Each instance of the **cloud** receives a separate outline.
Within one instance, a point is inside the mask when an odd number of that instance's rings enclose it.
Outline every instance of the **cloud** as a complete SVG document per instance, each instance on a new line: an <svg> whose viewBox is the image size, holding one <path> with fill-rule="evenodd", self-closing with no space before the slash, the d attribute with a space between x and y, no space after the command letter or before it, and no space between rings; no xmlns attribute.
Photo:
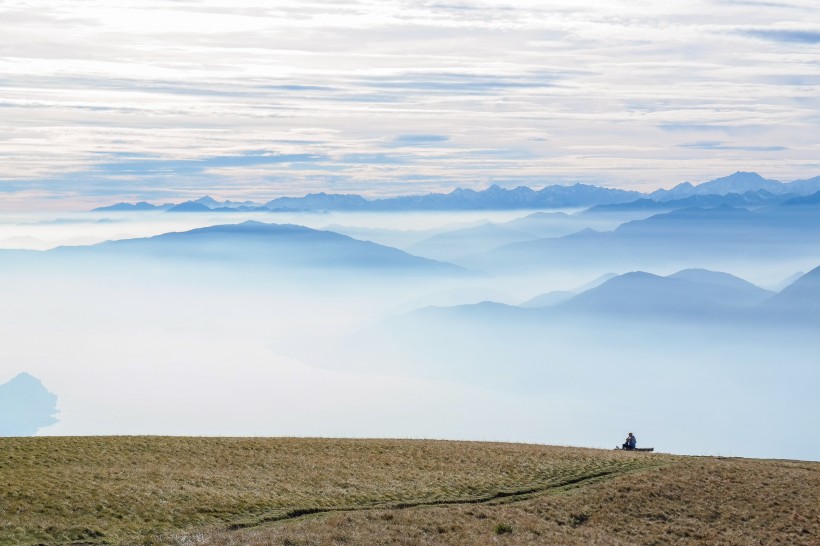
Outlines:
<svg viewBox="0 0 820 546"><path fill-rule="evenodd" d="M448 141L449 137L445 135L419 134L409 134L405 135L397 135L391 142L392 145L397 147L410 146L426 146L443 143Z"/></svg>
<svg viewBox="0 0 820 546"><path fill-rule="evenodd" d="M160 190L186 197L198 183L203 190L275 195L301 185L315 189L331 172L334 188L406 193L411 176L438 181L439 189L531 177L593 178L629 188L713 174L715 148L687 144L724 139L725 171L777 169L768 175L782 179L815 177L816 151L800 136L820 131L814 82L820 80L816 30L799 22L818 10L809 2L720 2L701 0L688 4L587 0L577 2L474 0L422 3L402 0L350 2L284 0L273 5L257 0L186 2L135 1L127 5L14 0L0 6L0 74L0 187L8 194L25 191L100 200L112 191L149 196ZM774 163L771 152L783 151Z"/></svg>
<svg viewBox="0 0 820 546"><path fill-rule="evenodd" d="M325 157L309 154L274 154L250 152L242 155L208 157L202 159L180 160L172 160L152 158L136 159L127 159L122 161L102 163L93 167L92 172L100 173L144 175L161 173L170 174L192 174L201 173L208 169L224 167L242 167L277 164L286 164L324 161Z"/></svg>
<svg viewBox="0 0 820 546"><path fill-rule="evenodd" d="M794 2L774 2L766 0L713 0L718 4L755 8L778 8L797 9L801 9L800 5Z"/></svg>
<svg viewBox="0 0 820 546"><path fill-rule="evenodd" d="M740 151L763 152L784 151L788 149L787 147L774 145L770 146L738 146L728 145L720 141L700 141L698 142L681 144L677 145L682 148L687 148L705 150L735 150Z"/></svg>
<svg viewBox="0 0 820 546"><path fill-rule="evenodd" d="M484 75L447 73L423 73L394 76L373 77L363 80L361 84L370 87L374 87L384 90L400 90L450 93L455 92L473 94L488 93L506 89L519 89L552 87L554 82L539 75L535 78L525 75L515 78Z"/></svg>
<svg viewBox="0 0 820 546"><path fill-rule="evenodd" d="M663 131L676 133L681 132L687 132L710 133L720 132L730 134L738 131L740 129L736 126L713 124L685 123L668 123L657 126ZM747 130L747 128L742 129Z"/></svg>
<svg viewBox="0 0 820 546"><path fill-rule="evenodd" d="M759 30L753 30L745 31L744 34L753 37L778 42L802 44L815 44L820 43L820 30L795 30L761 29Z"/></svg>
<svg viewBox="0 0 820 546"><path fill-rule="evenodd" d="M347 154L341 157L341 162L346 163L380 165L378 164L386 165L390 164L394 165L406 162L401 158L394 155L382 154L377 154L357 153L355 154Z"/></svg>

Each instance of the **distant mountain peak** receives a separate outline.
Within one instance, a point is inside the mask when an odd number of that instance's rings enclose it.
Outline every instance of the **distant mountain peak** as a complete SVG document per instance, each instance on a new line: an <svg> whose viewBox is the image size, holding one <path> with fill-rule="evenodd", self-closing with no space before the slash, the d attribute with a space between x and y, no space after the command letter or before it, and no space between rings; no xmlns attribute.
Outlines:
<svg viewBox="0 0 820 546"><path fill-rule="evenodd" d="M187 201L174 206L167 210L167 212L201 212L213 210L205 204L197 201Z"/></svg>
<svg viewBox="0 0 820 546"><path fill-rule="evenodd" d="M738 171L730 175L718 178L696 185L686 182L679 184L670 190L658 190L649 194L652 199L664 201L687 198L696 195L725 195L734 193L741 194L752 191L765 190L774 194L783 194L789 191L788 186L776 180L767 179L754 172Z"/></svg>
<svg viewBox="0 0 820 546"><path fill-rule="evenodd" d="M772 296L771 292L730 274L702 269L687 269L668 276L661 276L643 271L635 271L614 277L594 288L590 289L571 299L564 304L570 308L592 311L598 310L610 313L694 313L704 312L711 309L749 308L762 302Z"/></svg>
<svg viewBox="0 0 820 546"><path fill-rule="evenodd" d="M143 201L135 203L122 202L111 205L95 208L91 212L127 211L142 211L157 210L167 208L174 205L156 205Z"/></svg>

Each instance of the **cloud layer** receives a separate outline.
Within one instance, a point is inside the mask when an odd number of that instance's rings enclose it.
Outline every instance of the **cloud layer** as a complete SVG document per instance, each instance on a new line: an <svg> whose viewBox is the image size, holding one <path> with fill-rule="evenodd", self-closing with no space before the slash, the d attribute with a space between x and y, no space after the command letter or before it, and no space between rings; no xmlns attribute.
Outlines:
<svg viewBox="0 0 820 546"><path fill-rule="evenodd" d="M648 190L686 180L699 181L742 169L785 180L817 176L820 167L820 53L820 11L811 0L773 2L702 0L685 3L583 0L568 6L565 2L473 0L445 2L363 0L341 4L327 1L215 1L193 2L137 1L122 7L99 1L6 1L0 8L0 189L9 205L108 203L112 198L179 199L210 193L223 198L268 198L316 191L355 192L373 196L487 186L585 181Z"/></svg>

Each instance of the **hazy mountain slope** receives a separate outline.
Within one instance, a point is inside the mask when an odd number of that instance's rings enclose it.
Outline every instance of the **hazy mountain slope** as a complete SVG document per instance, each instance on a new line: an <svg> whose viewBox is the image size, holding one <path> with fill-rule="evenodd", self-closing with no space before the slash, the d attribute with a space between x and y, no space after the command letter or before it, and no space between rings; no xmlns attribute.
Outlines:
<svg viewBox="0 0 820 546"><path fill-rule="evenodd" d="M224 208L248 209L334 211L502 210L573 208L644 201L671 202L694 198L688 203L678 202L673 205L676 209L685 206L713 206L717 204L729 204L735 206L753 205L788 194L807 195L820 191L820 176L786 183L767 179L754 172L738 172L696 185L684 182L669 190L660 189L649 194L585 184L547 186L537 190L524 186L508 189L495 185L483 190L458 188L448 193L435 193L371 199L355 194L312 193L299 197L280 197L269 201L261 206L254 202L218 201L208 196L193 201L209 209ZM129 211L171 207L175 204L157 205L141 202L136 204L120 203L93 210L108 210ZM726 197L725 199L693 199L699 196ZM646 205L642 203L633 206L638 207Z"/></svg>
<svg viewBox="0 0 820 546"><path fill-rule="evenodd" d="M0 437L33 435L41 428L46 427L57 422L57 396L49 392L43 385L40 380L24 372L17 375L7 382L0 385Z"/></svg>
<svg viewBox="0 0 820 546"><path fill-rule="evenodd" d="M529 232L536 233L546 226L562 225L569 221L573 220L572 216L563 212L535 212L524 216L504 223L504 226L510 229Z"/></svg>
<svg viewBox="0 0 820 546"><path fill-rule="evenodd" d="M212 208L200 202L192 201L186 201L167 209L167 212L208 212L212 210Z"/></svg>
<svg viewBox="0 0 820 546"><path fill-rule="evenodd" d="M369 199L357 194L312 193L301 197L279 197L266 202L263 207L270 210L353 211L402 211L515 210L575 207L586 207L598 204L632 201L642 196L640 192L583 184L546 186L538 190L522 186L510 189L495 185L483 190L457 188L448 193L434 193L374 199ZM240 205L255 208L256 204L252 202L219 202L207 196L193 201L208 208L226 207L235 208ZM107 207L103 207L94 210L134 210L134 206L125 202Z"/></svg>
<svg viewBox="0 0 820 546"><path fill-rule="evenodd" d="M574 207L590 206L594 204L629 201L642 196L638 192L580 184L573 185L553 185L537 190L522 186L511 189L502 188L496 185L481 191L459 188L447 194L433 194L379 199L371 202L369 210L395 211L402 210L505 210Z"/></svg>
<svg viewBox="0 0 820 546"><path fill-rule="evenodd" d="M532 308L542 307L556 304L564 302L581 293L592 288L599 286L605 282L617 276L615 273L609 273L598 277L592 281L572 290L560 291L551 291L534 297L520 304L521 307Z"/></svg>
<svg viewBox="0 0 820 546"><path fill-rule="evenodd" d="M591 213L640 210L661 212L687 208L706 208L724 205L743 208L778 204L795 197L795 194L775 194L763 189L741 193L694 195L684 198L662 201L644 198L627 203L600 205L590 208L587 212Z"/></svg>
<svg viewBox="0 0 820 546"><path fill-rule="evenodd" d="M632 209L622 210L605 210L592 207L592 208L570 214L563 212L537 212L500 224L506 228L527 233L543 238L561 237L589 229L597 231L608 231L613 230L625 222L642 219L658 212L654 211Z"/></svg>
<svg viewBox="0 0 820 546"><path fill-rule="evenodd" d="M560 290L556 291L552 291L541 294L521 303L519 307L530 308L537 308L555 305L565 302L577 295L578 292L566 290Z"/></svg>
<svg viewBox="0 0 820 546"><path fill-rule="evenodd" d="M267 202L264 206L270 209L318 210L366 210L369 202L361 196L353 194L330 194L323 192L310 194L301 197L280 197Z"/></svg>
<svg viewBox="0 0 820 546"><path fill-rule="evenodd" d="M682 183L669 190L658 190L650 194L651 199L662 201L685 198L694 195L707 195L711 194L722 195L733 193L744 193L750 191L764 190L774 193L786 193L787 191L782 183L778 181L766 179L756 173L739 171L731 175L711 180L695 186L687 182Z"/></svg>
<svg viewBox="0 0 820 546"><path fill-rule="evenodd" d="M426 229L418 230L360 226L353 226L337 224L329 224L322 227L321 230L330 231L351 237L355 239L374 242L380 244L405 250L411 245L419 242L441 232L439 229Z"/></svg>
<svg viewBox="0 0 820 546"><path fill-rule="evenodd" d="M136 203L127 203L123 202L105 206L99 207L92 209L93 212L116 211L139 211L162 210L173 207L174 204L156 205L143 201Z"/></svg>
<svg viewBox="0 0 820 546"><path fill-rule="evenodd" d="M452 265L413 256L397 249L355 239L332 232L316 230L301 226L246 222L240 224L220 225L183 232L165 234L153 237L112 241L88 247L62 247L49 252L49 254L87 259L94 256L139 259L159 259L167 261L202 261L217 265L234 266L245 264L282 268L334 268L370 270L382 270L386 269L458 275L467 273L462 269Z"/></svg>
<svg viewBox="0 0 820 546"><path fill-rule="evenodd" d="M536 239L536 235L513 230L493 223L487 223L477 226L458 229L440 233L407 247L406 251L412 254L438 260L447 260L471 254L488 251L508 243Z"/></svg>
<svg viewBox="0 0 820 546"><path fill-rule="evenodd" d="M728 274L689 270L667 277L663 277L643 272L633 272L618 276L571 299L560 307L576 312L635 315L639 318L650 318L654 316L673 317L682 314L690 314L708 318L709 314L742 307L750 307L765 299L767 292Z"/></svg>
<svg viewBox="0 0 820 546"><path fill-rule="evenodd" d="M283 197L269 201L265 206L271 209L282 209L372 211L447 210L498 210L588 206L594 204L619 202L633 200L641 195L637 192L579 184L570 186L548 186L539 190L523 187L507 189L495 185L480 191L458 188L448 193L435 193L368 200L358 195L348 194L329 194L325 193L309 194L303 197Z"/></svg>
<svg viewBox="0 0 820 546"><path fill-rule="evenodd" d="M808 195L820 191L820 175L812 178L792 181L786 184L788 191L801 195Z"/></svg>
<svg viewBox="0 0 820 546"><path fill-rule="evenodd" d="M776 283L769 285L768 289L773 292L779 292L788 286L792 284L804 275L805 275L805 271L799 271L783 279Z"/></svg>
<svg viewBox="0 0 820 546"><path fill-rule="evenodd" d="M794 322L805 322L816 324L820 323L820 267L818 267L801 276L797 280L766 301L761 306L762 312L781 319L787 319Z"/></svg>
<svg viewBox="0 0 820 546"><path fill-rule="evenodd" d="M560 238L547 238L508 244L492 251L458 260L458 264L490 271L536 269L545 267L594 265L607 268L650 269L665 265L701 267L710 262L736 257L762 261L804 256L813 257L820 248L820 205L789 206L784 203L754 212L727 206L703 209L683 209L655 215L645 219L628 222L609 232L584 231Z"/></svg>
<svg viewBox="0 0 820 546"><path fill-rule="evenodd" d="M517 328L550 324L560 324L586 317L607 322L614 316L635 321L661 322L689 317L701 322L728 317L744 320L752 317L765 318L769 312L760 305L770 300L774 293L727 273L689 268L666 277L640 271L617 275L605 276L585 290L548 292L517 306L488 302L448 307L429 307L392 319L388 327L404 330L414 329L412 323L424 324L434 330L446 329L448 325L468 324L499 325L502 320L507 327ZM813 308L820 312L820 299L816 299Z"/></svg>
<svg viewBox="0 0 820 546"><path fill-rule="evenodd" d="M793 193L800 195L806 195L820 191L820 176L809 179L792 181L785 183L765 178L756 173L739 171L727 176L711 180L698 185L693 185L688 182L682 183L669 190L660 189L649 194L650 199L661 201L667 201L701 195L715 195L739 194L762 191L777 195Z"/></svg>
<svg viewBox="0 0 820 546"><path fill-rule="evenodd" d="M723 288L724 292L724 301L728 302L732 299L736 300L736 305L746 306L760 303L774 295L773 291L764 289L743 279L727 273L700 269L687 269L668 276L668 278L682 279Z"/></svg>
<svg viewBox="0 0 820 546"><path fill-rule="evenodd" d="M791 198L782 203L782 209L794 210L796 208L816 208L820 203L820 191L808 195Z"/></svg>

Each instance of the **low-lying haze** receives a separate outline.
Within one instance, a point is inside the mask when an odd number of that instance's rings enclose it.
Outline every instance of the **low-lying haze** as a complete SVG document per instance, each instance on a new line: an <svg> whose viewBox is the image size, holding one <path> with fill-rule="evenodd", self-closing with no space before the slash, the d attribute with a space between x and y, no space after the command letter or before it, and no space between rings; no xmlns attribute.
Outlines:
<svg viewBox="0 0 820 546"><path fill-rule="evenodd" d="M820 447L804 434L817 412L816 326L820 245L815 224L801 219L815 205L776 204L749 210L720 207L639 212L624 210L397 213L92 213L4 218L3 232L55 242L62 237L131 238L92 246L63 247L46 251L2 250L0 295L4 302L0 383L27 371L58 397L57 424L40 427L40 434L160 434L431 437L521 441L612 447L627 429L634 429L643 444L673 452L817 459ZM748 215L762 228L756 232L733 222ZM761 442L761 422L769 431Z"/></svg>

